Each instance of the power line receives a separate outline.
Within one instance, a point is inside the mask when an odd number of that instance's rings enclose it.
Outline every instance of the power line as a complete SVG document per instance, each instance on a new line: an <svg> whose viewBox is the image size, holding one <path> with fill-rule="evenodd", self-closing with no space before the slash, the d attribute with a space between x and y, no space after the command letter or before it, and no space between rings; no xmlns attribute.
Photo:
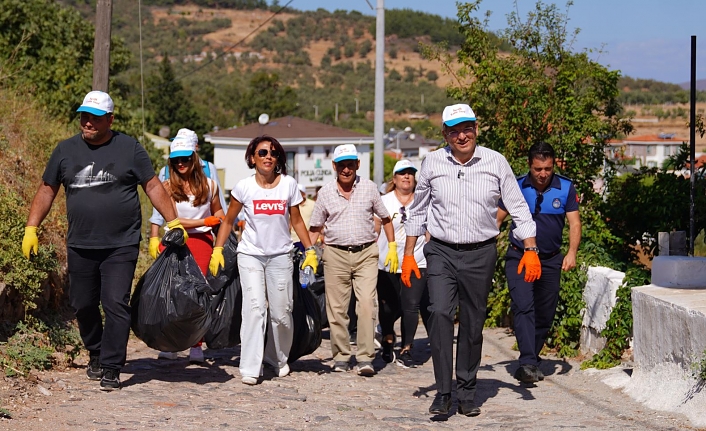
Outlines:
<svg viewBox="0 0 706 431"><path fill-rule="evenodd" d="M253 30L237 42L223 50L224 51L192 70L174 79L175 81L179 81L193 74L211 64L223 56L227 53L243 43L248 38L264 26L291 4L295 0L289 0L285 5L281 7ZM152 88L147 89L148 92L157 90L166 85L167 84L162 84L162 85Z"/></svg>

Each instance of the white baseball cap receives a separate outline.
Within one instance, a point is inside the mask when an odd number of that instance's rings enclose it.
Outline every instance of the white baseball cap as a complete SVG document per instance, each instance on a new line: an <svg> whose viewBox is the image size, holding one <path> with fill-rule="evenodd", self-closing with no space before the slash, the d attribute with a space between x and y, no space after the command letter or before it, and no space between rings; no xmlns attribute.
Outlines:
<svg viewBox="0 0 706 431"><path fill-rule="evenodd" d="M442 122L447 126L453 126L460 123L470 121L477 121L474 113L470 106L466 104L456 104L445 107L442 116Z"/></svg>
<svg viewBox="0 0 706 431"><path fill-rule="evenodd" d="M358 160L357 151L355 145L351 144L338 145L334 150L333 161L335 163L345 160Z"/></svg>
<svg viewBox="0 0 706 431"><path fill-rule="evenodd" d="M176 140L177 138L184 139L188 141L193 143L194 146L198 145L198 137L197 133L191 130L186 128L183 128L178 131L177 135L173 138L170 140Z"/></svg>
<svg viewBox="0 0 706 431"><path fill-rule="evenodd" d="M306 195L306 187L304 185L300 184L296 185L301 193L305 193Z"/></svg>
<svg viewBox="0 0 706 431"><path fill-rule="evenodd" d="M85 97L81 106L77 110L76 112L86 112L98 116L102 116L108 113L112 113L114 110L114 103L110 96L106 93L101 91L90 91Z"/></svg>
<svg viewBox="0 0 706 431"><path fill-rule="evenodd" d="M417 169L412 162L406 159L404 159L397 162L396 163L393 169L393 174L395 174L406 169L411 169L415 171L416 173Z"/></svg>
<svg viewBox="0 0 706 431"><path fill-rule="evenodd" d="M195 151L197 142L192 139L188 137L182 136L176 136L172 141L170 147L170 158L183 157L187 157L192 155Z"/></svg>

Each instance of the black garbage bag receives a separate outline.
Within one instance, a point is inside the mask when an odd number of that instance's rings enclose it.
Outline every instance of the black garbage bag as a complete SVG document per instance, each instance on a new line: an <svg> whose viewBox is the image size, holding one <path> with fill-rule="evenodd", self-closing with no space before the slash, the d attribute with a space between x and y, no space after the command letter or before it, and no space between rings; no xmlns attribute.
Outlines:
<svg viewBox="0 0 706 431"><path fill-rule="evenodd" d="M224 267L219 270L217 276L213 276L209 271L206 278L211 287L213 292L216 293L229 285L234 278L238 277L237 256L237 249L238 241L235 233L232 231L223 247Z"/></svg>
<svg viewBox="0 0 706 431"><path fill-rule="evenodd" d="M211 324L211 314L210 305L211 289L188 248L184 246L183 234L181 230L170 230L161 242L167 247L140 279L130 301L132 312L131 327L136 336L151 348L162 351L173 352L181 351L192 346L201 340Z"/></svg>
<svg viewBox="0 0 706 431"><path fill-rule="evenodd" d="M231 233L223 249L225 267L221 269L216 277L209 274L207 279L212 288L217 288L221 290L212 298L211 305L212 323L204 339L209 349L220 349L234 347L240 344L240 331L242 320L242 293L239 274L237 267L237 239L234 233Z"/></svg>
<svg viewBox="0 0 706 431"><path fill-rule="evenodd" d="M322 271L323 264L319 263L319 268L315 276L315 282L307 287L311 293L314 299L317 303L319 307L321 316L321 325L323 329L329 327L329 324L326 312L325 284L324 282L323 269Z"/></svg>
<svg viewBox="0 0 706 431"><path fill-rule="evenodd" d="M292 363L301 357L312 353L320 346L322 339L321 313L319 305L314 298L311 291L307 288L302 288L299 279L299 269L302 259L302 253L297 250L293 257L294 268L293 275L293 325L294 333L292 346L289 355L288 362Z"/></svg>

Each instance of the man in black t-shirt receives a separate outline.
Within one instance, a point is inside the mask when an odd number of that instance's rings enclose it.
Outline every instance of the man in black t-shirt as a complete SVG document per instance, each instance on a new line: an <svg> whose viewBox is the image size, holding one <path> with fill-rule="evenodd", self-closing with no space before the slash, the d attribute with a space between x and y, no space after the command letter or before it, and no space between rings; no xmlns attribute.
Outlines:
<svg viewBox="0 0 706 431"><path fill-rule="evenodd" d="M155 174L148 155L142 146L133 138L111 130L114 105L109 95L100 91L90 91L77 111L80 112L80 133L59 143L52 153L31 206L22 246L23 254L28 258L38 250L37 229L48 213L62 184L65 190L68 223L67 244L67 258L69 278L69 301L75 311L82 340L90 356L87 372L88 379L100 381L101 390L109 391L120 388L119 373L125 362L131 318L128 301L138 255L142 220L137 185L141 185L152 203L169 222L170 227L183 229L178 219L168 194ZM99 304L103 307L106 322L103 326Z"/></svg>

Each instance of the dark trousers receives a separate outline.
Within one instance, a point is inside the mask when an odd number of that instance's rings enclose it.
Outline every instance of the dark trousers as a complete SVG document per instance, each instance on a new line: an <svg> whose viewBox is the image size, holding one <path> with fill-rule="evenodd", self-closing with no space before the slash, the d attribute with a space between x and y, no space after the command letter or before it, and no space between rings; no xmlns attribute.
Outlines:
<svg viewBox="0 0 706 431"><path fill-rule="evenodd" d="M487 300L491 286L497 255L496 244L492 243L474 250L458 251L431 240L424 246L428 275L427 280L430 302L429 334L437 391L442 394L450 394L452 390L454 321L457 306L459 309L459 326L457 342L456 367L457 394L459 401L473 400L476 388L476 377L480 364L483 339L482 332L486 316Z"/></svg>
<svg viewBox="0 0 706 431"><path fill-rule="evenodd" d="M542 273L541 278L532 283L524 282L524 272L517 275L517 270L522 253L509 247L506 257L505 268L511 300L511 309L514 315L514 329L520 353L519 365L539 365L539 354L543 346L554 319L560 288L561 268L564 256L560 253L547 259L541 259Z"/></svg>
<svg viewBox="0 0 706 431"><path fill-rule="evenodd" d="M131 320L131 310L129 306L129 300L133 278L139 251L138 245L106 249L85 249L69 247L67 255L70 287L69 292L70 305L75 311L81 337L86 348L92 356L100 355L101 367L120 370L125 363L127 346ZM102 321L100 304L105 315L105 327Z"/></svg>
<svg viewBox="0 0 706 431"><path fill-rule="evenodd" d="M429 309L429 296L426 279L427 275L426 268L420 268L421 277L419 280L414 274L411 278L411 288L402 285L400 274L393 274L386 271L379 271L377 287L379 306L379 319L383 338L387 335L394 335L394 322L401 317L401 324L402 348L408 347L412 345L418 325L420 311L424 326L428 329Z"/></svg>

